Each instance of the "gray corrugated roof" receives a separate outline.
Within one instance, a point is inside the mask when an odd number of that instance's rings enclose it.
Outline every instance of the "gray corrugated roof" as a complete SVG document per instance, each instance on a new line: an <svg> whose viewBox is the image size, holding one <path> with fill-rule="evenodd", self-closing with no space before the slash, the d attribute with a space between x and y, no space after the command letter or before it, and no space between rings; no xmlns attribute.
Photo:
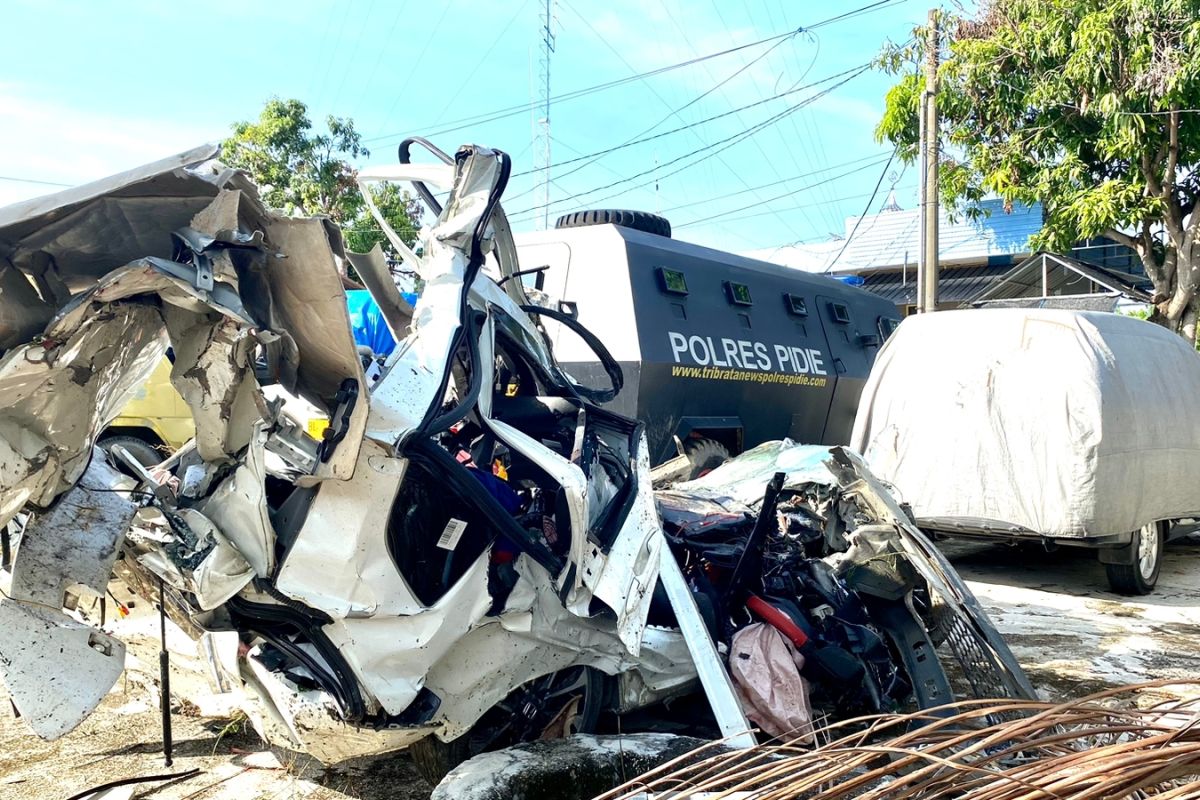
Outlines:
<svg viewBox="0 0 1200 800"><path fill-rule="evenodd" d="M1018 298L985 301L976 305L986 308L1038 308L1111 312L1115 310L1120 298L1118 295L1072 295L1074 296Z"/></svg>
<svg viewBox="0 0 1200 800"><path fill-rule="evenodd" d="M1146 277L1108 269L1064 255L1039 252L1014 267L997 282L981 291L971 302L977 304L1002 299L1020 298L1043 295L1042 278L1044 264L1046 276L1046 295L1093 294L1106 291L1122 295L1141 302L1151 302L1151 293L1145 290L1149 283ZM1096 285L1084 287L1081 280ZM1089 291L1076 291L1084 288Z"/></svg>
<svg viewBox="0 0 1200 800"><path fill-rule="evenodd" d="M948 268L941 270L939 277L938 297L939 303L965 303L1002 278L1007 270L1003 267L974 266L962 268ZM890 300L897 305L910 305L916 303L916 271L910 268L906 278L900 272L873 273L865 274L862 288Z"/></svg>
<svg viewBox="0 0 1200 800"><path fill-rule="evenodd" d="M1014 206L1012 213L1005 213L1003 201L996 199L980 203L986 215L972 221L962 216L952 223L945 211L940 213L939 242L939 258L942 263L970 260L978 261L990 257L1008 255L1024 255L1031 252L1028 239L1042 229L1042 207L1040 203L1029 206ZM863 270L899 267L905 263L916 264L919 251L919 209L884 212L863 218L840 261L838 271L858 272ZM846 235L850 236L858 219L853 217L846 220Z"/></svg>

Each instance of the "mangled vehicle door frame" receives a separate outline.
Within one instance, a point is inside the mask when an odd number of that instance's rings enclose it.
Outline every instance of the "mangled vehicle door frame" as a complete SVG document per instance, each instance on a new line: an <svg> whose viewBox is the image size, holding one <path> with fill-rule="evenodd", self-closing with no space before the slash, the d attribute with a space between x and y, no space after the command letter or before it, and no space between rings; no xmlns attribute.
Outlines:
<svg viewBox="0 0 1200 800"><path fill-rule="evenodd" d="M470 267L454 286L461 294L460 309L469 310L468 297L487 310L480 331L463 324L469 343L478 336L478 348L472 350L472 399L478 399L479 420L501 441L551 475L565 491L572 530L586 535L573 535L567 565L521 531L514 540L534 545L528 552L559 580L559 597L570 612L582 618L593 615L593 598L600 600L616 614L618 636L632 655L638 655L655 584L661 576L694 662L723 732L739 747L752 744L748 725L719 657L679 569L665 545L653 501L648 455L641 422L633 425L593 405L611 400L621 389L622 373L601 342L564 313L527 304L507 219L497 201L509 171L507 155L495 153L494 180L472 187L477 194L488 185L489 208L475 230ZM465 156L489 156L489 151L464 147L453 161L423 140L413 139L400 145L401 165L366 169L357 176L364 199L391 243L426 281L426 293L432 284L444 287L447 274L459 276L441 252L422 259L409 249L372 202L371 184L377 182L411 182L426 204L439 215L439 230L454 218L461 191L475 178L461 174ZM521 350L539 370L539 379L580 401L579 431L570 461L495 416L490 391L477 391L492 384L494 359L501 337ZM595 350L613 384L608 390L581 387L564 374L549 353L546 334L530 322L529 317L548 317L570 328ZM627 438L631 480L612 493L603 484L596 439L602 431ZM445 474L456 474L450 456L427 437L435 425L398 430L405 454L442 462ZM410 143L419 142L442 159L443 165L407 163ZM445 304L430 304L427 293L418 303L415 317L421 324ZM478 486L463 485L486 507L497 506L495 500ZM481 271L489 249L494 257L498 280L493 280ZM453 189L443 211L428 187ZM376 408L391 404L380 396L395 389L382 385L372 401ZM429 419L441 396L433 393L423 419ZM446 373L454 350L446 344L437 350L447 358ZM445 426L457 421L457 414L446 414L436 422ZM493 516L511 523L508 514L496 507ZM436 229L434 240L444 238Z"/></svg>
<svg viewBox="0 0 1200 800"><path fill-rule="evenodd" d="M404 345L373 396L372 436L382 438L378 425L387 421L402 453L440 465L449 478L453 459L429 438L464 418L476 402L483 422L500 441L541 467L565 490L572 531L595 532L589 521L589 478L583 467L557 454L493 415L490 387L495 344L503 326L515 334L508 338L543 370L546 382L586 403L591 392L565 377L545 348L543 334L526 320L529 313L551 315L557 312L524 305L519 280L506 280L503 291L483 270L489 252L495 252L502 276L516 273L506 222L497 204L511 169L507 155L478 148L463 148L444 169L434 165L411 165L365 170L358 176L365 197L369 198L371 182L404 180L417 183L428 204L433 199L426 185L452 189L430 241L438 246L421 258L412 253L368 199L386 235L404 257L412 260L426 283L413 315L417 335ZM643 486L627 486L622 507L606 521L608 542L589 542L587 536L573 535L567 564L508 518L489 493L464 481L463 488L503 521L502 530L559 579L564 604L578 616L591 616L591 598L599 598L617 614L619 635L631 653L637 654L655 580L661 538L653 535L656 525L648 478ZM441 411L452 369L452 359L461 344L471 351L470 389L451 411ZM627 432L630 443L641 443L639 428ZM648 473L640 463L630 473L638 480ZM603 410L585 407L584 415L605 416ZM398 370L411 380L388 380ZM630 454L640 461L646 453Z"/></svg>

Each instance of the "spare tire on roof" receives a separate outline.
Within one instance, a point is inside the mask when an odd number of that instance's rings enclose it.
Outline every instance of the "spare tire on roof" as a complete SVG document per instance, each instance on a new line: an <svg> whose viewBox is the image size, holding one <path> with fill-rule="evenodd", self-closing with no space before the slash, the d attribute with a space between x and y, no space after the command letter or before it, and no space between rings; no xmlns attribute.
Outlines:
<svg viewBox="0 0 1200 800"><path fill-rule="evenodd" d="M555 229L591 226L591 225L612 224L669 238L671 234L671 223L665 218L648 212L625 210L604 209L579 211L561 216L555 222Z"/></svg>

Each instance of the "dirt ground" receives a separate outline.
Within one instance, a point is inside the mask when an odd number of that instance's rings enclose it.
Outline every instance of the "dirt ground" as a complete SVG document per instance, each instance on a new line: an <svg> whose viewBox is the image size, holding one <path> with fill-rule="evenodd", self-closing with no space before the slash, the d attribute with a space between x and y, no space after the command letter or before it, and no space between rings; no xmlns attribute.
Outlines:
<svg viewBox="0 0 1200 800"><path fill-rule="evenodd" d="M126 673L99 709L83 726L58 742L46 743L28 734L21 721L0 713L0 796L6 800L64 800L79 791L115 779L199 768L202 774L182 782L134 786L132 796L165 800L342 800L415 800L428 797L431 787L418 776L404 754L360 761L328 770L306 756L271 750L262 744L249 727L219 715L221 708L200 708L176 698L174 719L175 763L169 770L162 763L157 681L157 618L141 603L130 618L115 623L115 632L129 644ZM1169 546L1157 591L1149 597L1125 598L1108 592L1102 566L1083 551L1044 552L993 545L952 543L944 545L1042 693L1049 698L1076 696L1109 686L1167 677L1200 681L1200 538L1200 534ZM188 657L176 655L172 696L202 694L202 684L188 672ZM176 630L171 649L187 652L189 642ZM1162 692L1192 696L1197 687L1182 687Z"/></svg>

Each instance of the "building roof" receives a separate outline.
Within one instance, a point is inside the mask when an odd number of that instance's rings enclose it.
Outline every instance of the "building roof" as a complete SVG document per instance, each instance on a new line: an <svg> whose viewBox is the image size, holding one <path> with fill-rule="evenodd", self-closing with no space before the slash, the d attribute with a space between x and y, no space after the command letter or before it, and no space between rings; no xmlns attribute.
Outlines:
<svg viewBox="0 0 1200 800"><path fill-rule="evenodd" d="M1120 295L1098 294L1088 294L1086 295L1072 295L1053 297L1029 297L989 300L974 305L989 308L1039 308L1090 311L1114 312L1120 300Z"/></svg>
<svg viewBox="0 0 1200 800"><path fill-rule="evenodd" d="M1006 213L1001 199L983 201L980 206L984 214L974 220L960 215L953 222L943 209L939 216L939 262L945 265L970 261L976 262L999 256L1025 255L1031 252L1029 239L1042 229L1042 207L1039 202L1029 206L1015 204L1011 212ZM838 272L864 273L869 270L898 268L906 263L916 264L920 248L920 208L903 211L886 211L861 218L851 217L846 220L846 235L851 241L836 266Z"/></svg>
<svg viewBox="0 0 1200 800"><path fill-rule="evenodd" d="M997 300L1077 294L1106 294L1125 297L1143 303L1150 302L1152 298L1146 277L1097 266L1066 255L1038 252L1010 270L992 285L984 288L968 301L975 306ZM1091 291L1084 293L1072 290L1079 286L1080 281L1089 281ZM1046 284L1043 288L1043 274Z"/></svg>
<svg viewBox="0 0 1200 800"><path fill-rule="evenodd" d="M938 303L966 303L1001 279L1005 273L1002 268L983 266L949 268L939 271ZM861 288L890 300L898 306L916 304L916 268L909 268L906 275L901 271L876 272L863 274L864 282Z"/></svg>

